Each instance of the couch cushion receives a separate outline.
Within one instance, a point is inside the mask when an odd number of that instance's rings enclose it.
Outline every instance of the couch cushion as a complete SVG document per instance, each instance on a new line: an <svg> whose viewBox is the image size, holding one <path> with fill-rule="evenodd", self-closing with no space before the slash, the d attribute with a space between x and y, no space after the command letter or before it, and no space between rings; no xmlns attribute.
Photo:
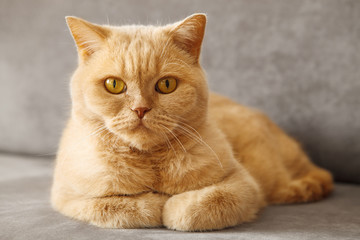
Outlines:
<svg viewBox="0 0 360 240"><path fill-rule="evenodd" d="M154 229L103 229L70 219L52 210L49 203L49 194L53 164L50 159L36 158L29 158L20 156L0 155L1 166L0 171L0 239L15 239L19 240L36 239L40 240L45 239L61 240L74 239L175 239L287 239L359 239L360 235L360 204L360 187L355 185L337 184L333 195L325 200L315 203L280 206L271 206L263 210L256 221L220 231L199 233L187 233L168 230L164 228Z"/></svg>
<svg viewBox="0 0 360 240"><path fill-rule="evenodd" d="M77 59L75 46L66 26L64 16L75 15L97 23L125 24L134 23L167 23L179 20L195 12L207 12L209 18L203 50L203 64L208 74L211 88L240 102L263 110L290 133L300 140L317 163L331 170L338 180L360 182L360 148L358 137L360 130L360 80L360 48L359 44L360 34L360 2L356 0L343 1L333 0L306 1L272 0L267 1L239 0L229 0L224 3L214 0L186 1L170 0L151 0L93 1L53 0L45 1L1 0L0 8L0 150L24 153L47 154L55 152L60 134L69 111L68 81Z"/></svg>

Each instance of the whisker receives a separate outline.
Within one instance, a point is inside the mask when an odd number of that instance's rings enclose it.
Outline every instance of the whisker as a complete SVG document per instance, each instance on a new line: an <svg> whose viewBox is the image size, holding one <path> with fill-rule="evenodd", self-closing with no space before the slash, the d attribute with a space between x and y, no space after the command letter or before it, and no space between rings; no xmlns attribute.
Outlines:
<svg viewBox="0 0 360 240"><path fill-rule="evenodd" d="M223 169L223 166L218 156L214 150L201 138L197 137L196 135L192 133L188 130L180 126L179 127L185 131L186 131L185 136L186 136L191 139L192 137L195 138L195 139L198 143L203 145L207 147L212 153L216 158L221 168Z"/></svg>
<svg viewBox="0 0 360 240"><path fill-rule="evenodd" d="M179 130L183 130L179 132L183 134L188 138L194 140L199 144L204 146L209 149L216 159L222 170L223 166L217 154L203 139L200 133L195 129L188 124L182 121L178 120L175 122L171 117L164 115L158 117L167 123L166 124L170 127L178 128ZM164 122L163 121L161 125L169 131L183 148L183 149L185 153L186 149L178 138L168 127L164 126Z"/></svg>
<svg viewBox="0 0 360 240"><path fill-rule="evenodd" d="M96 134L100 132L106 128L105 124L104 126L100 127L89 135L90 136L96 135Z"/></svg>
<svg viewBox="0 0 360 240"><path fill-rule="evenodd" d="M180 121L177 123L181 124L185 125L183 126L189 128L193 131L194 131L197 136L201 139L203 139L199 132L188 124L187 124L183 122Z"/></svg>
<svg viewBox="0 0 360 240"><path fill-rule="evenodd" d="M218 156L214 150L204 141L200 134L200 133L190 126L188 124L181 122L181 123L185 125L185 126L182 126L178 124L177 124L176 128L177 127L183 130L182 133L190 139L193 139L197 141L198 143L203 145L209 149L216 158L221 168L223 169L223 166ZM192 130L187 129L186 126L190 127L191 129ZM196 134L190 131L193 130Z"/></svg>
<svg viewBox="0 0 360 240"><path fill-rule="evenodd" d="M161 131L159 132L164 138L165 136L165 141L167 145L168 149L170 149L169 141L165 133Z"/></svg>
<svg viewBox="0 0 360 240"><path fill-rule="evenodd" d="M164 135L166 139L166 140L169 144L174 154L178 161L180 160L179 156L178 156L177 152L174 147L173 147L169 138L168 137L165 132L161 131ZM160 126L162 126L161 124Z"/></svg>
<svg viewBox="0 0 360 240"><path fill-rule="evenodd" d="M185 153L187 152L185 148L181 142L178 138L170 129L163 125L162 125L165 129L169 131L170 134L172 134L181 147Z"/></svg>
<svg viewBox="0 0 360 240"><path fill-rule="evenodd" d="M169 122L174 125L181 124L185 125L184 126L184 127L188 127L189 128L196 133L197 136L202 139L202 137L198 131L184 121L186 121L186 119L179 116L174 115L170 115L168 114L170 117L163 115L162 117L166 119L163 119ZM175 121L171 119L171 117L174 118L178 118L176 122L173 122Z"/></svg>

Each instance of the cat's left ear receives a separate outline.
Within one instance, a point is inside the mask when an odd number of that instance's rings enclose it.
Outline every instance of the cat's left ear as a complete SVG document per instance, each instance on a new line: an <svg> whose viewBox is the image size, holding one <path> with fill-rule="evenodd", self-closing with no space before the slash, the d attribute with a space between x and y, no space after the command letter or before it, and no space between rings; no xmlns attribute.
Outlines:
<svg viewBox="0 0 360 240"><path fill-rule="evenodd" d="M193 14L184 20L179 23L176 23L174 28L171 33L174 41L178 46L190 54L198 62L200 54L202 42L204 36L206 23L207 19L205 14Z"/></svg>
<svg viewBox="0 0 360 240"><path fill-rule="evenodd" d="M90 56L102 47L109 33L108 33L107 29L101 26L93 24L80 18L68 16L67 15L66 20L67 24L70 30L75 42L76 43L79 55L83 60L87 60Z"/></svg>

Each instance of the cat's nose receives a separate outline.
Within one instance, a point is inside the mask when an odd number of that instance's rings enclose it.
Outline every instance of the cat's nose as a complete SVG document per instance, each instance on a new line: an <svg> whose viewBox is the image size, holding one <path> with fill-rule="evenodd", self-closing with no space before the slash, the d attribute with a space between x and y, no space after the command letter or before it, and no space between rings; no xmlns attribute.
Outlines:
<svg viewBox="0 0 360 240"><path fill-rule="evenodd" d="M139 107L132 109L132 110L137 113L138 117L141 119L144 117L145 113L150 111L152 109L145 107Z"/></svg>

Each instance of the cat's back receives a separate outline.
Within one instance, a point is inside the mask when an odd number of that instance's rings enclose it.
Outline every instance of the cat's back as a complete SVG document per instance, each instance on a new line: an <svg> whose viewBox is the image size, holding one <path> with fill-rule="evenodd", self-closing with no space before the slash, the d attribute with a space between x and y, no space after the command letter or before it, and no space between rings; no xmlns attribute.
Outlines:
<svg viewBox="0 0 360 240"><path fill-rule="evenodd" d="M274 163L274 161L286 162L293 157L288 157L289 153L301 151L297 142L289 136L279 127L269 119L266 115L259 111L242 105L218 94L212 93L210 94L209 109L209 118L214 121L226 136L231 145L238 160L244 164L253 164L253 162L247 162L246 159L250 159L249 155L262 152L263 156L267 156L268 161Z"/></svg>
<svg viewBox="0 0 360 240"><path fill-rule="evenodd" d="M241 141L245 144L257 135L259 132L263 132L264 130L272 125L268 118L262 113L258 110L247 107L237 103L225 97L215 93L210 93L209 104L209 118L214 121L215 121L217 126L224 132L228 139L232 143L237 142L237 146Z"/></svg>
<svg viewBox="0 0 360 240"><path fill-rule="evenodd" d="M226 136L231 145L235 157L250 173L261 185L267 196L276 188L278 179L282 180L288 176L287 171L284 166L290 158L281 152L278 146L288 147L292 149L296 148L295 142L290 138L265 115L259 111L246 107L218 94L211 93L209 103L209 118L214 121ZM276 179L274 176L275 172L277 175Z"/></svg>
<svg viewBox="0 0 360 240"><path fill-rule="evenodd" d="M211 92L210 91L209 100L209 109L210 117L214 117L216 120L220 120L224 117L228 117L228 114L237 113L246 114L246 115L250 114L254 114L259 112L255 110L244 106L238 103L237 103L230 99L217 93Z"/></svg>

